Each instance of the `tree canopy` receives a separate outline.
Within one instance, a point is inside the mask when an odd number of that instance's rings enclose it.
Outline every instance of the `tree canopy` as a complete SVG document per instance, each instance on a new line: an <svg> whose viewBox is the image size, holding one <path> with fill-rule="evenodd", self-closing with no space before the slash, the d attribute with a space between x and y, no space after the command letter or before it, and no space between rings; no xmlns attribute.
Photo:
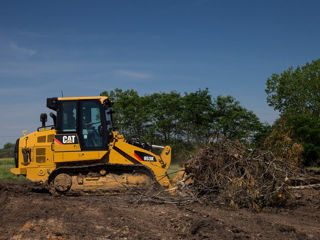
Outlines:
<svg viewBox="0 0 320 240"><path fill-rule="evenodd" d="M274 124L274 132L281 133L285 127L286 131L286 134L292 143L300 144L303 148L303 159L300 161L305 165L320 165L320 124L319 120L320 114L320 58L304 65L295 68L291 67L280 74L275 73L267 80L266 85L267 100L268 104L281 113L280 119ZM277 126L279 122L282 122L281 127Z"/></svg>
<svg viewBox="0 0 320 240"><path fill-rule="evenodd" d="M115 112L114 117L114 124L127 138L134 137L138 137L143 140L156 144L167 144L176 145L182 143L192 145L196 143L203 143L216 140L214 138L227 137L231 139L247 140L251 141L264 125L261 123L256 115L242 106L231 96L213 98L210 94L208 89L200 90L182 94L175 91L167 93L154 93L141 96L134 90L129 90L114 89L114 90L101 92L101 95L108 96L115 102L113 108Z"/></svg>
<svg viewBox="0 0 320 240"><path fill-rule="evenodd" d="M266 85L267 101L270 106L282 113L286 112L301 113L306 113L320 117L320 59L319 59L300 67L300 66L295 68L291 67L282 73L280 74L275 73L267 80Z"/></svg>

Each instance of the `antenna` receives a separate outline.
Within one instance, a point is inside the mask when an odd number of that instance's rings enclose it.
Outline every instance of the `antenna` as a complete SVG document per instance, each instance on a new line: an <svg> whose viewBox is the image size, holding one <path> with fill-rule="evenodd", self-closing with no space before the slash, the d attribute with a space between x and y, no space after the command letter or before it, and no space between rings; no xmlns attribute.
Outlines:
<svg viewBox="0 0 320 240"><path fill-rule="evenodd" d="M63 98L63 90L61 90L61 95Z"/></svg>

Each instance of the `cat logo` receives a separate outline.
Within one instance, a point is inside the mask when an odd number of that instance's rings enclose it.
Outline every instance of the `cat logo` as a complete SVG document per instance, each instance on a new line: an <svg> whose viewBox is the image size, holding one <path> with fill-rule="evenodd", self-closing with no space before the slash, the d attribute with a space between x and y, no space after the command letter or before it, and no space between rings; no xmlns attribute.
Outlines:
<svg viewBox="0 0 320 240"><path fill-rule="evenodd" d="M70 136L63 136L63 144L74 144L75 140L75 136L73 135L74 136L68 135Z"/></svg>
<svg viewBox="0 0 320 240"><path fill-rule="evenodd" d="M62 134L57 134L59 135L56 135L54 140L55 140L56 143L61 145L66 144L78 144L78 140L75 134L70 134L66 135Z"/></svg>

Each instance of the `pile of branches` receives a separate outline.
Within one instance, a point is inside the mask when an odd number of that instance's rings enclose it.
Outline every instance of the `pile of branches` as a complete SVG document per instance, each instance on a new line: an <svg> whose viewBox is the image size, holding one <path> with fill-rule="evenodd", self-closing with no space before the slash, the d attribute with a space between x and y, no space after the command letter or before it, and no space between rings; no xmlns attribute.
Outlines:
<svg viewBox="0 0 320 240"><path fill-rule="evenodd" d="M267 206L283 206L287 204L292 197L290 190L290 179L298 175L300 170L296 167L284 159L278 159L269 151L265 152L257 150L251 150L240 144L225 139L218 142L213 143L201 149L188 161L185 167L186 175L180 187L184 193L188 194L202 202L227 204L237 208L242 207L252 208L258 210Z"/></svg>

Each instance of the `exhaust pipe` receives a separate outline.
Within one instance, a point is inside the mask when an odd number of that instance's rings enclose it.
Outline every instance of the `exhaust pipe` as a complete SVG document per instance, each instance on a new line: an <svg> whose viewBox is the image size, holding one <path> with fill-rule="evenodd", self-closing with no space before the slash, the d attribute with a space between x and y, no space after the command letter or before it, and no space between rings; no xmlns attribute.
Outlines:
<svg viewBox="0 0 320 240"><path fill-rule="evenodd" d="M156 145L152 145L150 146L154 149L163 149L166 147L162 146Z"/></svg>

